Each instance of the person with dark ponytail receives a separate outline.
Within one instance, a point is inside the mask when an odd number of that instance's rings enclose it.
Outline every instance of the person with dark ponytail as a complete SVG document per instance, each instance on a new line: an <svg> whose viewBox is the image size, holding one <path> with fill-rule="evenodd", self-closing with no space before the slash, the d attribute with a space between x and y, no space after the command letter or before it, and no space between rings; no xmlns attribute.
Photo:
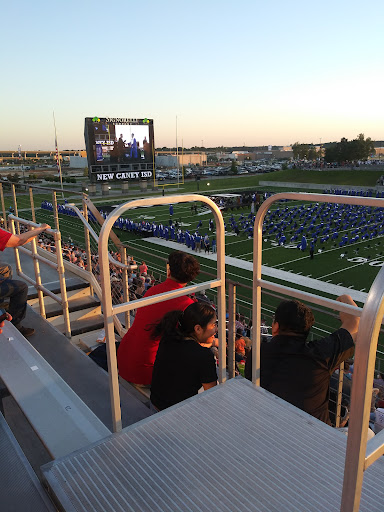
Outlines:
<svg viewBox="0 0 384 512"><path fill-rule="evenodd" d="M160 322L153 327L152 336L156 338L161 337L153 371L151 389L151 402L155 409L162 410L197 394L201 386L206 390L217 384L216 366L213 354L209 348L211 347L217 332L217 322L216 311L212 306L202 303L193 303L183 311L172 311L166 314Z"/></svg>
<svg viewBox="0 0 384 512"><path fill-rule="evenodd" d="M160 339L151 337L151 331L150 326L160 321L167 312L175 310L183 310L195 301L187 296L181 296L147 306L138 309L133 324L123 338L118 349L117 356L119 375L129 382L142 386L149 386L151 383L153 367ZM145 293L146 298L154 295L177 290L184 287L200 273L200 264L192 255L177 251L173 251L169 256L168 260L167 279L163 282L148 289Z"/></svg>

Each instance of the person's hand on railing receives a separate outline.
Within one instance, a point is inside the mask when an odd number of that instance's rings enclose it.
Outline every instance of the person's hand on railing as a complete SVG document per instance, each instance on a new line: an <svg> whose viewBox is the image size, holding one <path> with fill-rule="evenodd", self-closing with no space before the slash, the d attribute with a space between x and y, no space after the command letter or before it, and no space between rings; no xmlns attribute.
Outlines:
<svg viewBox="0 0 384 512"><path fill-rule="evenodd" d="M356 340L356 337L359 326L360 318L354 315L342 312L339 312L339 317L342 323L341 327L349 331L354 341ZM353 300L351 296L344 294L346 295L339 296L336 300L343 303L358 307L356 303Z"/></svg>

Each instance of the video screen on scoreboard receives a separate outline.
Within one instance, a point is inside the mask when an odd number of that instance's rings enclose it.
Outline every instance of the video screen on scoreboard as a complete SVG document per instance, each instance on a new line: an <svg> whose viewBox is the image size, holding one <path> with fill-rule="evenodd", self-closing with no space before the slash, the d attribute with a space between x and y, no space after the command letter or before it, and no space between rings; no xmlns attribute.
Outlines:
<svg viewBox="0 0 384 512"><path fill-rule="evenodd" d="M154 146L153 127L153 120L147 119L107 118L85 118L85 137L88 160L89 165L107 164L153 163L153 150Z"/></svg>

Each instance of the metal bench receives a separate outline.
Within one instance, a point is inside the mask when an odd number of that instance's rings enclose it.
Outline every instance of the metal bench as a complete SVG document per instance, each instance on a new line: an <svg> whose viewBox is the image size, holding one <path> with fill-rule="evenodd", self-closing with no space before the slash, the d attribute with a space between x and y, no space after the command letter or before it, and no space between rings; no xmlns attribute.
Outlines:
<svg viewBox="0 0 384 512"><path fill-rule="evenodd" d="M67 338L39 315L28 307L25 321L28 326L35 328L37 335L32 336L29 341L32 345L44 358L49 364L108 428L112 431L112 419L108 373L96 364L83 352L71 344ZM120 387L120 397L122 412L123 426L128 426L152 414L148 407L144 405L142 395L131 386L127 388Z"/></svg>
<svg viewBox="0 0 384 512"><path fill-rule="evenodd" d="M11 323L7 321L0 336L0 376L9 391L38 435L47 450L54 459L71 453L111 434L110 430L97 417L69 386L20 333Z"/></svg>
<svg viewBox="0 0 384 512"><path fill-rule="evenodd" d="M0 412L0 471L1 477L0 496L1 510L16 512L54 512L56 509L51 502L12 433L2 414Z"/></svg>

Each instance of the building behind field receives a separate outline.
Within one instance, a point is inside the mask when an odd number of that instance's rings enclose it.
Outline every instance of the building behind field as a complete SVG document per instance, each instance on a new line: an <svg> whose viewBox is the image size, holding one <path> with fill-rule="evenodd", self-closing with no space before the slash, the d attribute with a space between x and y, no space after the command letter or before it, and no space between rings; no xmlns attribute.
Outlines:
<svg viewBox="0 0 384 512"><path fill-rule="evenodd" d="M197 153L185 152L179 153L177 156L175 152L168 152L156 151L155 162L156 166L163 167L175 167L179 164L181 166L192 165L196 165L203 166L207 164L207 154L204 152Z"/></svg>
<svg viewBox="0 0 384 512"><path fill-rule="evenodd" d="M73 168L79 168L83 169L87 167L88 166L88 162L86 157L80 156L70 156L70 167Z"/></svg>

